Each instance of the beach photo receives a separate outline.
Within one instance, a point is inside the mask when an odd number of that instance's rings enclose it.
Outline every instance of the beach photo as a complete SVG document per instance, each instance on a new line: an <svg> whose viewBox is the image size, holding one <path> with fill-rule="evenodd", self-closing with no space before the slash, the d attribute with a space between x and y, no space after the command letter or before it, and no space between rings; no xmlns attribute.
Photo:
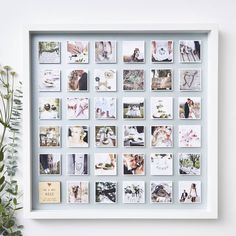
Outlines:
<svg viewBox="0 0 236 236"><path fill-rule="evenodd" d="M133 153L127 153L122 155L123 159L123 174L126 175L144 175L145 173L145 154Z"/></svg>
<svg viewBox="0 0 236 236"><path fill-rule="evenodd" d="M53 92L53 91L57 92L61 90L61 73L59 69L45 69L40 71L39 86L39 91L44 91Z"/></svg>
<svg viewBox="0 0 236 236"><path fill-rule="evenodd" d="M89 98L85 97L71 97L67 98L67 119L89 119Z"/></svg>
<svg viewBox="0 0 236 236"><path fill-rule="evenodd" d="M173 202L172 191L172 182L170 181L151 181L150 185L150 189L151 199L150 198L151 203L171 203Z"/></svg>
<svg viewBox="0 0 236 236"><path fill-rule="evenodd" d="M88 63L88 42L86 41L67 41L67 62L70 64L74 64L78 63L79 64Z"/></svg>
<svg viewBox="0 0 236 236"><path fill-rule="evenodd" d="M142 97L124 97L122 101L123 105L123 118L126 119L144 119L145 115L145 99Z"/></svg>
<svg viewBox="0 0 236 236"><path fill-rule="evenodd" d="M59 119L61 118L61 99L57 98L43 97L39 97L39 119L42 120L47 120L52 119L50 120Z"/></svg>
<svg viewBox="0 0 236 236"><path fill-rule="evenodd" d="M201 41L197 40L181 40L180 39L179 44L180 62L183 63L200 63L201 61Z"/></svg>
<svg viewBox="0 0 236 236"><path fill-rule="evenodd" d="M87 126L68 126L67 131L67 147L71 147L69 148L76 147L89 147L89 127Z"/></svg>
<svg viewBox="0 0 236 236"><path fill-rule="evenodd" d="M143 126L134 126L126 125L124 126L123 127L123 146L126 147L144 147L145 145L145 127Z"/></svg>
<svg viewBox="0 0 236 236"><path fill-rule="evenodd" d="M68 181L67 184L67 203L73 204L88 203L89 203L89 182L85 181Z"/></svg>
<svg viewBox="0 0 236 236"><path fill-rule="evenodd" d="M179 97L179 119L201 119L201 97Z"/></svg>
<svg viewBox="0 0 236 236"><path fill-rule="evenodd" d="M167 126L161 125L163 126L151 126L151 147L155 147L159 148L166 147L173 147L173 126L171 125L165 125Z"/></svg>
<svg viewBox="0 0 236 236"><path fill-rule="evenodd" d="M196 68L194 69L180 69L179 72L179 87L180 91L200 91L201 89L201 69Z"/></svg>
<svg viewBox="0 0 236 236"><path fill-rule="evenodd" d="M151 119L173 119L173 98L171 97L151 97Z"/></svg>
<svg viewBox="0 0 236 236"><path fill-rule="evenodd" d="M151 81L151 91L171 91L173 88L173 70L171 69L153 69L150 71Z"/></svg>
<svg viewBox="0 0 236 236"><path fill-rule="evenodd" d="M116 119L117 116L116 111L116 98L112 97L95 97L94 100L94 108L95 118L98 119Z"/></svg>
<svg viewBox="0 0 236 236"><path fill-rule="evenodd" d="M138 70L134 69L130 70L131 69L127 70L123 70L123 91L142 91L146 90L144 88L144 70Z"/></svg>
<svg viewBox="0 0 236 236"><path fill-rule="evenodd" d="M40 126L39 129L39 146L42 147L60 147L61 145L61 127L59 126Z"/></svg>
<svg viewBox="0 0 236 236"><path fill-rule="evenodd" d="M78 69L68 70L68 92L81 91L87 91L88 89L88 70Z"/></svg>
<svg viewBox="0 0 236 236"><path fill-rule="evenodd" d="M173 63L173 41L171 40L153 40L151 43L151 56L152 54L151 61L154 63Z"/></svg>
<svg viewBox="0 0 236 236"><path fill-rule="evenodd" d="M67 175L80 176L84 175L88 175L89 167L89 165L88 154L80 153L75 153L71 154L67 154L66 159L67 157L66 163L66 167Z"/></svg>
<svg viewBox="0 0 236 236"><path fill-rule="evenodd" d="M42 64L59 64L61 60L61 53L60 42L52 41L42 41L38 42L38 47L39 63Z"/></svg>
<svg viewBox="0 0 236 236"><path fill-rule="evenodd" d="M117 127L115 126L95 126L95 147L116 147L117 145Z"/></svg>
<svg viewBox="0 0 236 236"><path fill-rule="evenodd" d="M116 91L116 83L117 85L116 76L116 70L114 69L95 69L94 72L94 79L95 91L99 92L99 91L103 92L106 91L110 92L112 91Z"/></svg>
<svg viewBox="0 0 236 236"><path fill-rule="evenodd" d="M153 175L166 176L173 175L173 154L171 153L151 153L150 158L150 171L151 175Z"/></svg>
<svg viewBox="0 0 236 236"><path fill-rule="evenodd" d="M179 125L179 147L201 147L201 126L199 125Z"/></svg>
<svg viewBox="0 0 236 236"><path fill-rule="evenodd" d="M180 181L179 184L179 202L182 203L188 203L192 204L197 203L201 203L201 181Z"/></svg>
<svg viewBox="0 0 236 236"><path fill-rule="evenodd" d="M111 41L108 40L104 41L96 41L95 44L95 62L98 63L116 63L116 41Z"/></svg>
<svg viewBox="0 0 236 236"><path fill-rule="evenodd" d="M101 181L99 182L95 182L95 202L98 203L116 203L117 201L117 183L118 182L110 181L105 182Z"/></svg>
<svg viewBox="0 0 236 236"><path fill-rule="evenodd" d="M49 154L39 154L39 174L42 175L60 175L61 173L61 154L57 153L53 153Z"/></svg>
<svg viewBox="0 0 236 236"><path fill-rule="evenodd" d="M141 203L145 203L145 182L143 181L124 181L123 184L123 203L134 204Z"/></svg>
<svg viewBox="0 0 236 236"><path fill-rule="evenodd" d="M200 154L192 153L191 154L187 153L179 153L178 156L178 173L181 175L190 175L199 176L201 173L201 169Z"/></svg>
<svg viewBox="0 0 236 236"><path fill-rule="evenodd" d="M123 62L126 63L144 63L145 61L145 42L143 41L123 41Z"/></svg>

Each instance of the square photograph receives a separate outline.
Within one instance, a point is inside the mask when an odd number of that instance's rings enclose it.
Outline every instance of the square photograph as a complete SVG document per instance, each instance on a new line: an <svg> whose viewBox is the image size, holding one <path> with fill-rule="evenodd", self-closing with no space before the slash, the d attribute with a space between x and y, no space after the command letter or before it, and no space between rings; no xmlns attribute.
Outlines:
<svg viewBox="0 0 236 236"><path fill-rule="evenodd" d="M117 154L111 153L95 153L94 156L94 175L109 176L118 174L117 173Z"/></svg>
<svg viewBox="0 0 236 236"><path fill-rule="evenodd" d="M87 126L68 126L67 133L67 147L71 147L69 148L76 147L89 147L89 127Z"/></svg>
<svg viewBox="0 0 236 236"><path fill-rule="evenodd" d="M117 201L117 182L111 181L104 182L100 181L101 182L95 182L95 202L98 203L116 203Z"/></svg>
<svg viewBox="0 0 236 236"><path fill-rule="evenodd" d="M95 44L95 62L98 63L116 63L116 41L111 41L105 40L107 41L96 41Z"/></svg>
<svg viewBox="0 0 236 236"><path fill-rule="evenodd" d="M191 154L185 153L179 153L178 158L178 173L181 175L190 175L199 176L201 173L201 167L200 158L200 154L192 153Z"/></svg>
<svg viewBox="0 0 236 236"><path fill-rule="evenodd" d="M89 203L89 182L87 181L68 181L67 184L67 203L73 204L88 203Z"/></svg>
<svg viewBox="0 0 236 236"><path fill-rule="evenodd" d="M151 61L154 63L173 63L173 41L171 40L153 40L151 43L151 56L152 54Z"/></svg>
<svg viewBox="0 0 236 236"><path fill-rule="evenodd" d="M144 175L145 173L145 154L133 153L127 153L122 155L123 157L123 174L126 175Z"/></svg>
<svg viewBox="0 0 236 236"><path fill-rule="evenodd" d="M201 126L199 125L180 125L179 128L179 147L201 147Z"/></svg>
<svg viewBox="0 0 236 236"><path fill-rule="evenodd" d="M144 63L145 61L145 42L143 41L123 41L123 62L126 63Z"/></svg>
<svg viewBox="0 0 236 236"><path fill-rule="evenodd" d="M40 204L57 204L61 202L61 182L59 181L52 181L48 182L44 181L40 181L38 185L39 201Z"/></svg>
<svg viewBox="0 0 236 236"><path fill-rule="evenodd" d="M60 64L61 60L61 53L60 42L52 41L40 41L38 44L39 62L41 64Z"/></svg>
<svg viewBox="0 0 236 236"><path fill-rule="evenodd" d="M42 120L47 120L52 119L50 120L56 119L60 119L61 117L61 99L57 98L41 97L39 97L39 119Z"/></svg>
<svg viewBox="0 0 236 236"><path fill-rule="evenodd" d="M61 145L61 127L59 126L40 126L39 129L39 146L42 147L60 147Z"/></svg>
<svg viewBox="0 0 236 236"><path fill-rule="evenodd" d="M201 119L201 97L179 97L179 119Z"/></svg>
<svg viewBox="0 0 236 236"><path fill-rule="evenodd" d="M52 153L50 154L39 154L39 174L42 175L61 175L61 154L57 153Z"/></svg>
<svg viewBox="0 0 236 236"><path fill-rule="evenodd" d="M68 92L81 91L88 91L88 70L78 69L68 70Z"/></svg>
<svg viewBox="0 0 236 236"><path fill-rule="evenodd" d="M151 119L173 119L173 98L171 97L151 97Z"/></svg>
<svg viewBox="0 0 236 236"><path fill-rule="evenodd" d="M179 81L180 91L200 91L201 89L201 70L197 68L193 69L180 69L179 72Z"/></svg>
<svg viewBox="0 0 236 236"><path fill-rule="evenodd" d="M173 88L173 70L171 69L152 69L150 73L151 79L151 91L171 91Z"/></svg>
<svg viewBox="0 0 236 236"><path fill-rule="evenodd" d="M145 145L145 127L143 126L134 126L126 125L124 126L123 127L123 143L124 147L144 147Z"/></svg>
<svg viewBox="0 0 236 236"><path fill-rule="evenodd" d="M67 154L67 159L66 163L67 169L66 167L67 173L67 175L71 175L78 176L88 175L89 169L89 165L88 154L80 153L75 153L73 154Z"/></svg>
<svg viewBox="0 0 236 236"><path fill-rule="evenodd" d="M139 70L135 69L130 70L131 69L127 70L123 70L123 91L144 91L144 70Z"/></svg>
<svg viewBox="0 0 236 236"><path fill-rule="evenodd" d="M173 154L171 153L151 153L150 158L150 171L151 175L153 175L166 176L173 175Z"/></svg>
<svg viewBox="0 0 236 236"><path fill-rule="evenodd" d="M180 62L183 63L200 63L201 61L201 41L197 40L181 40L180 39L179 44Z"/></svg>
<svg viewBox="0 0 236 236"><path fill-rule="evenodd" d="M123 105L123 118L126 119L144 119L145 115L145 101L144 97L124 97L122 101Z"/></svg>
<svg viewBox="0 0 236 236"><path fill-rule="evenodd" d="M179 202L182 203L201 203L201 181L180 181L179 184Z"/></svg>
<svg viewBox="0 0 236 236"><path fill-rule="evenodd" d="M116 147L117 145L117 127L115 126L95 126L95 147Z"/></svg>
<svg viewBox="0 0 236 236"><path fill-rule="evenodd" d="M81 64L88 63L88 42L86 41L67 41L67 60L69 64L77 64L75 63Z"/></svg>
<svg viewBox="0 0 236 236"><path fill-rule="evenodd" d="M117 116L116 111L116 98L112 97L98 97L94 98L94 104L95 118L98 119L116 119Z"/></svg>
<svg viewBox="0 0 236 236"><path fill-rule="evenodd" d="M150 189L151 199L150 198L151 203L171 203L173 202L172 189L172 181L151 181L150 185Z"/></svg>
<svg viewBox="0 0 236 236"><path fill-rule="evenodd" d="M161 125L163 126L151 126L151 147L155 147L159 148L166 147L173 147L173 126L171 125L166 125L168 126Z"/></svg>
<svg viewBox="0 0 236 236"><path fill-rule="evenodd" d="M123 184L123 203L129 203L133 204L138 203L145 203L145 182L143 181L124 181Z"/></svg>
<svg viewBox="0 0 236 236"><path fill-rule="evenodd" d="M47 91L51 92L56 91L60 91L61 89L61 79L60 70L58 69L45 69L40 71L39 86L39 91Z"/></svg>
<svg viewBox="0 0 236 236"><path fill-rule="evenodd" d="M67 98L67 119L89 119L89 98L85 97L71 97Z"/></svg>
<svg viewBox="0 0 236 236"><path fill-rule="evenodd" d="M116 70L114 69L95 69L94 72L94 79L95 91L99 92L100 90L101 92L108 91L116 91L116 83L117 85L116 76Z"/></svg>

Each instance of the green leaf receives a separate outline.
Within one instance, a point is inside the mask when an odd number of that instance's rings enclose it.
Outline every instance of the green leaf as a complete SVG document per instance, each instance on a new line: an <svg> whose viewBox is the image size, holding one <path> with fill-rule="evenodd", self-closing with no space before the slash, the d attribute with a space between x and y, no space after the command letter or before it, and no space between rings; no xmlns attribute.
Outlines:
<svg viewBox="0 0 236 236"><path fill-rule="evenodd" d="M0 179L0 185L2 185L3 184L5 180L5 176L2 176Z"/></svg>
<svg viewBox="0 0 236 236"><path fill-rule="evenodd" d="M4 169L4 165L5 167L4 163L0 168L0 172L2 172Z"/></svg>
<svg viewBox="0 0 236 236"><path fill-rule="evenodd" d="M13 201L14 205L17 205L17 199L15 198L13 198Z"/></svg>
<svg viewBox="0 0 236 236"><path fill-rule="evenodd" d="M2 162L4 158L4 154L2 150L0 152L0 162Z"/></svg>

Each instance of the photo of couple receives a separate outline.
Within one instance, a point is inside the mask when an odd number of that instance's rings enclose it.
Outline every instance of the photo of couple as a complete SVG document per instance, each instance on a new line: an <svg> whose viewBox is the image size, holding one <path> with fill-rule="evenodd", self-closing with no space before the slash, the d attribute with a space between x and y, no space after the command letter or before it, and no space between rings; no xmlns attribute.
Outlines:
<svg viewBox="0 0 236 236"><path fill-rule="evenodd" d="M201 201L201 182L199 181L180 181L179 184L179 202L182 203L200 203Z"/></svg>
<svg viewBox="0 0 236 236"><path fill-rule="evenodd" d="M123 154L123 174L126 175L144 175L144 154Z"/></svg>
<svg viewBox="0 0 236 236"><path fill-rule="evenodd" d="M182 119L200 119L201 117L201 98L199 97L180 97L179 100L179 118Z"/></svg>

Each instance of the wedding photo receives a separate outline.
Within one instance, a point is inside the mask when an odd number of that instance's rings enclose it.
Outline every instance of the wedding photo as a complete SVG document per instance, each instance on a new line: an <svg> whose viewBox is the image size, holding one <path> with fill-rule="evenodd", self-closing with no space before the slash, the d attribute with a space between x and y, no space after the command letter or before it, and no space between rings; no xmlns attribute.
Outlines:
<svg viewBox="0 0 236 236"><path fill-rule="evenodd" d="M69 148L76 147L89 147L89 127L87 126L68 126L67 135L67 147L71 147Z"/></svg>
<svg viewBox="0 0 236 236"><path fill-rule="evenodd" d="M180 40L179 43L180 61L182 63L200 63L201 61L201 41L197 40Z"/></svg>
<svg viewBox="0 0 236 236"><path fill-rule="evenodd" d="M150 185L150 189L151 199L150 198L151 203L171 203L173 202L172 195L172 181L151 181Z"/></svg>
<svg viewBox="0 0 236 236"><path fill-rule="evenodd" d="M126 119L144 119L145 115L145 99L142 97L124 97L122 101L123 105L123 118Z"/></svg>
<svg viewBox="0 0 236 236"><path fill-rule="evenodd" d="M123 174L126 175L144 175L145 173L145 160L144 158L145 154L134 153L132 153L127 154L123 154Z"/></svg>
<svg viewBox="0 0 236 236"><path fill-rule="evenodd" d="M151 153L150 158L150 171L151 175L155 175L164 176L173 175L173 154L171 153Z"/></svg>
<svg viewBox="0 0 236 236"><path fill-rule="evenodd" d="M123 181L123 203L129 203L133 204L138 203L145 203L145 182L143 181Z"/></svg>
<svg viewBox="0 0 236 236"><path fill-rule="evenodd" d="M117 182L110 181L108 182L104 182L100 181L102 182L95 182L95 202L98 203L116 203L117 201Z"/></svg>
<svg viewBox="0 0 236 236"><path fill-rule="evenodd" d="M67 41L67 60L69 64L74 64L78 63L79 64L88 63L88 42L86 41Z"/></svg>
<svg viewBox="0 0 236 236"><path fill-rule="evenodd" d="M60 147L61 145L61 127L59 126L40 126L39 129L39 146L42 147Z"/></svg>
<svg viewBox="0 0 236 236"><path fill-rule="evenodd" d="M117 154L111 153L95 153L94 156L94 175L109 176L113 175L117 175Z"/></svg>
<svg viewBox="0 0 236 236"><path fill-rule="evenodd" d="M39 62L41 64L59 64L61 60L61 53L60 42L52 41L40 41L38 44Z"/></svg>
<svg viewBox="0 0 236 236"><path fill-rule="evenodd" d="M80 153L76 153L72 154L67 154L66 159L67 157L66 164L67 175L77 176L88 175L89 167L89 165L88 154Z"/></svg>
<svg viewBox="0 0 236 236"><path fill-rule="evenodd" d="M116 76L116 70L114 69L95 69L94 72L94 79L95 91L99 92L100 91L104 92L105 91L116 91L116 83L117 85Z"/></svg>
<svg viewBox="0 0 236 236"><path fill-rule="evenodd" d="M144 63L145 61L145 42L143 41L123 41L123 62L126 63Z"/></svg>
<svg viewBox="0 0 236 236"><path fill-rule="evenodd" d="M194 69L180 69L179 72L179 86L180 91L200 91L201 89L201 69L196 68Z"/></svg>
<svg viewBox="0 0 236 236"><path fill-rule="evenodd" d="M126 91L144 91L144 70L123 70L123 90Z"/></svg>
<svg viewBox="0 0 236 236"><path fill-rule="evenodd" d="M151 97L151 119L173 119L173 98L171 97Z"/></svg>
<svg viewBox="0 0 236 236"><path fill-rule="evenodd" d="M57 92L61 90L61 84L60 86L61 80L61 73L59 69L45 69L40 71L39 86L39 91L44 91L53 92L53 91Z"/></svg>
<svg viewBox="0 0 236 236"><path fill-rule="evenodd" d="M191 154L185 153L179 153L178 158L178 171L180 175L192 175L199 176L201 173L200 154L192 153Z"/></svg>
<svg viewBox="0 0 236 236"><path fill-rule="evenodd" d="M39 154L39 174L42 175L61 175L61 154L57 153L52 153L54 154Z"/></svg>
<svg viewBox="0 0 236 236"><path fill-rule="evenodd" d="M81 91L87 91L88 89L88 83L87 79L88 75L88 70L78 69L74 69L76 70L70 70L68 73L68 92Z"/></svg>
<svg viewBox="0 0 236 236"><path fill-rule="evenodd" d="M89 98L85 97L71 97L67 98L67 119L89 119Z"/></svg>
<svg viewBox="0 0 236 236"><path fill-rule="evenodd" d="M172 76L173 78L173 73L172 69L152 69L150 73L151 77L151 91L171 91L173 88L173 81Z"/></svg>
<svg viewBox="0 0 236 236"><path fill-rule="evenodd" d="M145 127L143 126L132 126L126 125L124 126L123 127L123 146L126 147L144 147L145 145Z"/></svg>
<svg viewBox="0 0 236 236"><path fill-rule="evenodd" d="M201 126L199 125L180 125L179 128L179 147L201 147Z"/></svg>
<svg viewBox="0 0 236 236"><path fill-rule="evenodd" d="M112 97L96 97L94 98L94 102L95 118L98 119L115 119L117 118L116 109L116 98Z"/></svg>
<svg viewBox="0 0 236 236"><path fill-rule="evenodd" d="M201 119L201 97L179 97L179 119Z"/></svg>
<svg viewBox="0 0 236 236"><path fill-rule="evenodd" d="M201 181L180 181L179 184L179 202L182 203L201 203Z"/></svg>
<svg viewBox="0 0 236 236"><path fill-rule="evenodd" d="M39 98L39 119L42 120L47 120L52 119L50 120L56 119L60 119L61 117L61 100L58 98L40 97Z"/></svg>
<svg viewBox="0 0 236 236"><path fill-rule="evenodd" d="M74 204L85 203L89 203L89 182L87 181L68 181L67 184L67 203Z"/></svg>
<svg viewBox="0 0 236 236"><path fill-rule="evenodd" d="M154 63L173 63L173 41L171 40L153 40L151 43L151 56L152 54L151 61Z"/></svg>
<svg viewBox="0 0 236 236"><path fill-rule="evenodd" d="M116 63L116 41L111 41L105 40L107 41L96 41L95 44L95 62L98 63Z"/></svg>
<svg viewBox="0 0 236 236"><path fill-rule="evenodd" d="M115 126L95 126L95 147L116 147L117 145L117 127Z"/></svg>
<svg viewBox="0 0 236 236"><path fill-rule="evenodd" d="M166 147L173 147L173 126L171 125L166 125L168 126L161 125L163 126L151 126L151 147L155 147L159 148Z"/></svg>

